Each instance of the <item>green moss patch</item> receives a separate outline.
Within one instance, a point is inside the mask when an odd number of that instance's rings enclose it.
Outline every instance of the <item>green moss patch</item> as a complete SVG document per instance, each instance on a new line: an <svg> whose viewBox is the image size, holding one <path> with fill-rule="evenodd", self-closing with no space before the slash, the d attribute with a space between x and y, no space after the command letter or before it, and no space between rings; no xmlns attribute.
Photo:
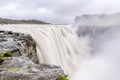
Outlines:
<svg viewBox="0 0 120 80"><path fill-rule="evenodd" d="M61 75L55 80L69 80L67 75L63 76Z"/></svg>
<svg viewBox="0 0 120 80"><path fill-rule="evenodd" d="M0 54L0 65L1 65L3 61L4 63L4 57L12 57L13 55L13 53L9 51L1 51Z"/></svg>

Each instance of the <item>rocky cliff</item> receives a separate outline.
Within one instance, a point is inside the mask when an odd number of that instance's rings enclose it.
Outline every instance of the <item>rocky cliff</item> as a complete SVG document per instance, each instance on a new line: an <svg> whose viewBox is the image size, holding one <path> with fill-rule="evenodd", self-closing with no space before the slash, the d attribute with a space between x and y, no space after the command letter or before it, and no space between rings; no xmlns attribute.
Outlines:
<svg viewBox="0 0 120 80"><path fill-rule="evenodd" d="M76 18L73 26L75 27L76 31L79 36L84 35L82 36L87 35L91 35L102 34L107 31L114 29L118 28L117 29L120 27L120 13L115 13L113 14L101 14L89 15L85 15L77 17Z"/></svg>
<svg viewBox="0 0 120 80"><path fill-rule="evenodd" d="M61 70L60 66L51 65L45 64L37 64L38 62L38 60L36 52L36 44L35 42L30 35L27 34L17 33L14 32L14 33L10 31L0 31L0 60L1 62L1 58L3 60L0 65L0 80L57 80L55 79L61 75L64 75L64 73L62 69ZM11 52L12 54L12 56L6 56L6 52Z"/></svg>
<svg viewBox="0 0 120 80"><path fill-rule="evenodd" d="M9 51L14 53L13 57L14 55L15 57L19 56L23 56L28 57L36 63L38 62L37 56L36 53L36 43L35 42L30 35L26 34L18 33L14 33L10 31L0 31L0 49L1 53L3 51Z"/></svg>
<svg viewBox="0 0 120 80"><path fill-rule="evenodd" d="M85 15L76 17L75 22L75 26L101 26L105 27L112 26L120 26L120 13L116 13L112 14L99 14L89 15Z"/></svg>

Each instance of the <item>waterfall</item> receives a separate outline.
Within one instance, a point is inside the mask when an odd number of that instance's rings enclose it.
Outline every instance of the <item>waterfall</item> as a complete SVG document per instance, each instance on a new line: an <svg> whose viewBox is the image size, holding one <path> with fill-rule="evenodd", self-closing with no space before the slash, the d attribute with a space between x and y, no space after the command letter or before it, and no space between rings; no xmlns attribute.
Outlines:
<svg viewBox="0 0 120 80"><path fill-rule="evenodd" d="M89 52L89 48L86 44L86 40L85 42L84 39L78 39L77 35L74 33L70 27L70 25L19 25L21 24L17 25L13 24L15 25L0 25L0 30L5 30L9 31L18 32L29 34L31 35L36 42L37 44L37 55L39 59L39 63L45 63L50 64L59 65L64 69L66 74L71 75L77 70L79 64L82 57L85 57L85 54Z"/></svg>
<svg viewBox="0 0 120 80"><path fill-rule="evenodd" d="M37 44L36 49L37 47L37 55L39 59L39 63L45 63L49 64L60 65L61 67L65 72L65 73L69 75L70 79L71 80L119 80L120 78L119 73L120 75L120 68L119 70L120 65L119 60L120 62L120 53L119 55L120 49L120 27L118 26L101 27L93 26L81 26L77 28L73 29L70 25L31 25L15 24L13 25L0 25L0 30L5 30L9 31L25 33L26 34L30 34L36 42ZM78 30L76 31L79 36L79 39L78 37L74 31L74 30Z"/></svg>

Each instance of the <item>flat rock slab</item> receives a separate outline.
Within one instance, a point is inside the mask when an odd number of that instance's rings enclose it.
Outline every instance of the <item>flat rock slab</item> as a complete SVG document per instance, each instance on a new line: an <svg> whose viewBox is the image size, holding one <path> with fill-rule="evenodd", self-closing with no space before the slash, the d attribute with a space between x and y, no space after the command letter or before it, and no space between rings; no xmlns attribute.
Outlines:
<svg viewBox="0 0 120 80"><path fill-rule="evenodd" d="M41 65L37 64L34 64L32 61L25 57L11 57L13 58L7 59L1 64L3 65L0 65L0 71L1 69L0 76L0 80L57 80L55 79L61 75L64 75L64 71L58 66L45 64L39 64Z"/></svg>

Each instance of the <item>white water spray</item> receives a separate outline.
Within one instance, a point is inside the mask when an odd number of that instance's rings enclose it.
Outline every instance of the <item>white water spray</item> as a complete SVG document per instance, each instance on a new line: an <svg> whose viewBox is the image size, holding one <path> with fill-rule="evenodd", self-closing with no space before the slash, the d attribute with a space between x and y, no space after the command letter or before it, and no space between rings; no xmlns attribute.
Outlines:
<svg viewBox="0 0 120 80"><path fill-rule="evenodd" d="M89 44L92 49L93 50L91 55L88 57L84 59L82 63L81 62L78 70L74 76L71 80L120 80L120 61L119 63L120 59L120 26L108 26L104 27L100 26L92 26L86 25L88 26L84 25L86 26L78 26L80 27L76 30L78 30L77 32L79 36L86 37L90 40L87 41L90 41L90 44Z"/></svg>
<svg viewBox="0 0 120 80"><path fill-rule="evenodd" d="M120 59L120 38L118 37L115 38L115 36L113 40L113 38L108 40L109 41L105 41L104 43L99 42L101 43L98 43L99 47L99 50L95 52L95 54L84 60L80 67L79 68L78 72L76 72L75 76L70 80L119 80L120 78L120 61L119 63Z"/></svg>

